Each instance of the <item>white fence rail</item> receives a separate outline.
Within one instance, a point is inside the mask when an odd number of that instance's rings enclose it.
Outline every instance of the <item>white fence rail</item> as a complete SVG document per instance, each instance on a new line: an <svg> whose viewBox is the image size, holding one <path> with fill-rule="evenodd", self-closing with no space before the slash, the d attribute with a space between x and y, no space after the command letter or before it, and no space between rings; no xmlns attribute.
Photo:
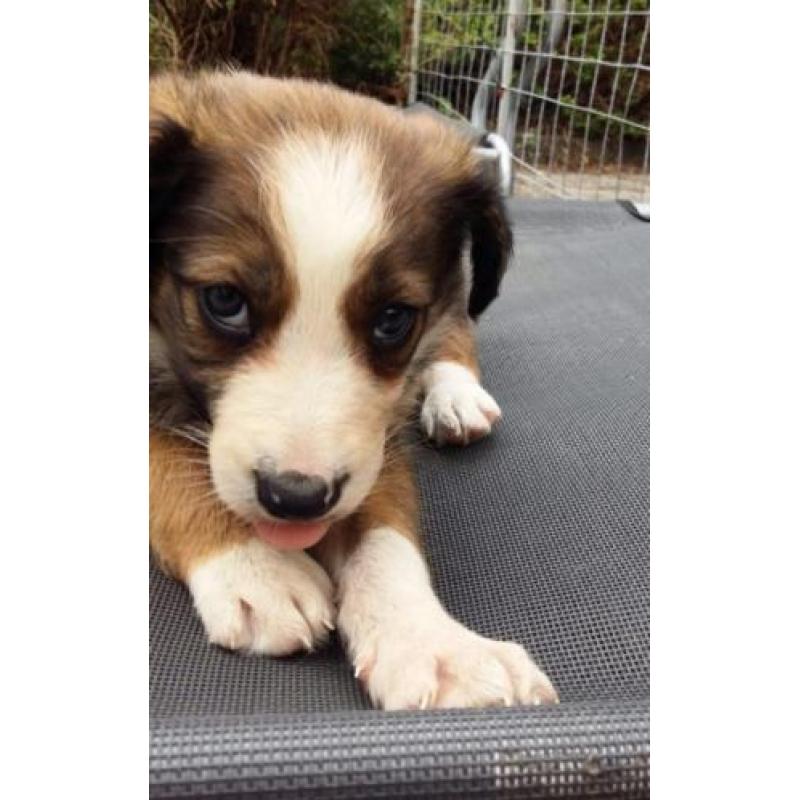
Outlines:
<svg viewBox="0 0 800 800"><path fill-rule="evenodd" d="M470 121L478 129L499 133L510 144L516 168L514 194L530 196L599 199L614 198L649 201L649 62L650 0L416 0L413 24L409 100L420 100L444 113Z"/></svg>

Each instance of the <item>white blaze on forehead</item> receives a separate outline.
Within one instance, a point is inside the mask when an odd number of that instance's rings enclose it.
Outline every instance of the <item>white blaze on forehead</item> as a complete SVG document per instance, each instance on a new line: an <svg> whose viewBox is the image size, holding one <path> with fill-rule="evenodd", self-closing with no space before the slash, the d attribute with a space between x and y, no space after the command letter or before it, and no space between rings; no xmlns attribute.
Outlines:
<svg viewBox="0 0 800 800"><path fill-rule="evenodd" d="M320 134L291 139L271 150L260 165L265 192L265 213L274 214L273 223L279 234L287 270L292 274L297 288L291 309L269 347L268 358L252 361L229 381L217 407L211 446L212 471L217 492L233 508L246 515L248 502L252 504L252 470L265 462L281 472L290 469L329 477L346 471L351 476L338 507L352 509L363 499L376 478L382 458L386 414L392 408L401 387L387 388L377 384L367 364L355 351L353 337L342 311L342 298L355 279L355 271L384 231L385 212L380 190L378 159L372 157L364 141Z"/></svg>
<svg viewBox="0 0 800 800"><path fill-rule="evenodd" d="M359 257L376 241L384 225L384 208L379 186L380 167L375 156L369 153L364 141L356 137L340 139L321 134L313 136L286 140L270 160L270 187L276 194L287 237L285 248L290 267L297 277L303 303L303 293L324 294L323 299L334 306L336 297L352 280L354 267Z"/></svg>

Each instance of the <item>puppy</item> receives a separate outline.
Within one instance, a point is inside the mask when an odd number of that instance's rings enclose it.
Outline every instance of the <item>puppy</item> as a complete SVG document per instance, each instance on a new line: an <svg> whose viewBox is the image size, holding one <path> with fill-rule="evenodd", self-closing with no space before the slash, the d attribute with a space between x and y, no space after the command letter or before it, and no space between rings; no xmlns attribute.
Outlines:
<svg viewBox="0 0 800 800"><path fill-rule="evenodd" d="M166 571L187 584L210 641L223 647L278 656L315 647L336 627L347 646L355 670L376 706L390 709L557 702L553 686L519 645L480 637L449 616L433 592L418 538L415 488L402 437L421 397L421 428L436 443L466 444L489 433L501 410L479 382L472 322L496 296L511 247L511 233L501 200L465 141L434 120L408 117L391 108L328 86L238 73L209 73L191 77L167 75L151 81L150 545Z"/></svg>

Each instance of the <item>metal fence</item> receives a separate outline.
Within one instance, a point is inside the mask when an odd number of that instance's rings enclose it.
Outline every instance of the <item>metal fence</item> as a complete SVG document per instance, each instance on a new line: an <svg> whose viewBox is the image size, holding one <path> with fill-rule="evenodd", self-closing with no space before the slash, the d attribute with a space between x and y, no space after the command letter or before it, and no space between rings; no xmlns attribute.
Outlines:
<svg viewBox="0 0 800 800"><path fill-rule="evenodd" d="M422 101L447 114L470 121L476 128L499 133L511 147L515 166L515 195L597 199L612 198L649 201L649 60L650 0L416 0L414 10L409 99Z"/></svg>

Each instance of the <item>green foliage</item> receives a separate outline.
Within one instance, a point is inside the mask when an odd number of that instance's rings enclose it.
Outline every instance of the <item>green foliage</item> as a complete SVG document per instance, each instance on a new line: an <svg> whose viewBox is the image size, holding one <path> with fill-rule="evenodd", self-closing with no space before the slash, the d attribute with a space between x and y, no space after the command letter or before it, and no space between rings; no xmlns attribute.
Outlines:
<svg viewBox="0 0 800 800"><path fill-rule="evenodd" d="M295 75L325 79L399 103L403 98L413 0L150 0L150 70L233 65L272 75ZM520 113L559 129L565 128L593 139L604 136L607 113L644 126L649 124L649 73L645 70L604 65L597 62L649 64L649 47L640 52L648 17L622 14L649 10L649 0L567 0L569 14L554 59L542 58L534 82L521 88L539 97L524 101ZM506 0L423 0L419 57L420 69L472 79L450 81L432 78L442 109L454 109L467 116L474 91L502 40L506 23ZM540 12L551 5L540 0L529 0L525 5L525 27L516 46L530 54L547 50L549 16ZM637 125L614 123L615 131L633 139L645 135ZM525 58L530 63L531 56L516 55L514 84L520 86ZM557 112L551 99L560 98Z"/></svg>
<svg viewBox="0 0 800 800"><path fill-rule="evenodd" d="M448 0L434 0L423 4L420 38L421 44L419 64L422 69L434 67L440 64L450 65L455 57L480 64L480 48L495 50L503 34L503 15L499 10L491 11L493 3L455 2ZM488 10L487 13L468 13ZM483 59L488 62L488 57Z"/></svg>
<svg viewBox="0 0 800 800"><path fill-rule="evenodd" d="M401 71L405 0L150 0L150 68L152 73L165 68L191 69L228 65L239 66L260 73L281 76L299 76L331 80L353 88L376 92L396 87Z"/></svg>
<svg viewBox="0 0 800 800"><path fill-rule="evenodd" d="M534 106L534 121L540 114L554 126L570 126L573 131L594 138L605 135L607 113L639 125L614 123L615 132L636 139L646 135L640 126L649 126L649 72L610 64L649 64L649 35L642 50L648 17L636 13L650 10L648 0L568 0L565 26L554 59L542 58L533 84L521 86L524 63L533 57L516 55L513 85L538 96L524 103L524 113ZM468 76L470 90L467 97L459 96L459 111L466 115L473 94L504 34L506 22L506 3L495 0L427 0L422 20L420 66L447 75ZM524 32L518 38L517 49L532 54L547 52L549 16L538 12L551 5L532 0L523 6L526 13ZM463 92L464 81L437 81L437 87L447 93ZM540 110L541 97L559 99L561 103L555 120L555 104L547 101ZM599 113L588 113L588 107ZM635 12L626 16L621 12Z"/></svg>
<svg viewBox="0 0 800 800"><path fill-rule="evenodd" d="M326 77L329 70L329 52L337 37L336 26L342 3L325 0L150 0L150 67L153 72L166 67L188 69L210 66L234 65L269 74Z"/></svg>
<svg viewBox="0 0 800 800"><path fill-rule="evenodd" d="M365 2L361 0L346 0L340 19L338 40L331 53L331 78L338 83L351 88L358 88L395 85L402 67L402 40L404 16L404 0L383 0L379 2Z"/></svg>

